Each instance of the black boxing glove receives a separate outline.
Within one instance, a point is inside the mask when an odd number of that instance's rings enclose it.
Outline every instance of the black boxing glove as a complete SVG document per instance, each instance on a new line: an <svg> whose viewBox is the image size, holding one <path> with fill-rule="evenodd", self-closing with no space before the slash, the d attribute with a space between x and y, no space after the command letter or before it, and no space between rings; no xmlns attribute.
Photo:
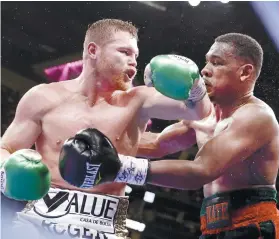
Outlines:
<svg viewBox="0 0 279 239"><path fill-rule="evenodd" d="M98 130L93 128L88 128L79 132L73 137L66 140L61 150L59 161L59 168L62 178L70 184L80 188L91 188L97 185L110 182L123 182L138 185L144 185L146 181L149 168L149 159L139 159L127 156L122 156L119 158L117 151L109 139L102 133Z"/></svg>

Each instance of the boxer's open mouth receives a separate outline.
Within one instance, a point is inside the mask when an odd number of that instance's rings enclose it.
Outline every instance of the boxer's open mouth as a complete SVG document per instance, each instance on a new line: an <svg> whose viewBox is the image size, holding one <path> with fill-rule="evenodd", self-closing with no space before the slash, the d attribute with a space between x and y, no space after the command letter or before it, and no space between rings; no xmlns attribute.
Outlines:
<svg viewBox="0 0 279 239"><path fill-rule="evenodd" d="M134 77L136 73L136 70L132 69L130 69L126 71L126 75L128 76L129 80L133 80Z"/></svg>
<svg viewBox="0 0 279 239"><path fill-rule="evenodd" d="M212 87L212 85L209 81L204 78L203 77L206 88L207 87Z"/></svg>

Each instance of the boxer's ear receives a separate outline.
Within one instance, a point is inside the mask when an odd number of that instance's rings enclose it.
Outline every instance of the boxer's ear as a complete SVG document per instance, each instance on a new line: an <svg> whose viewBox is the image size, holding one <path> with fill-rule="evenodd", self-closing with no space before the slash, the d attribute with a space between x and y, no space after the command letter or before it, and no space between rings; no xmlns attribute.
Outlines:
<svg viewBox="0 0 279 239"><path fill-rule="evenodd" d="M253 65L251 64L246 64L244 65L239 68L240 76L240 80L243 82L247 80L249 80L253 78L252 76L253 76L255 69Z"/></svg>
<svg viewBox="0 0 279 239"><path fill-rule="evenodd" d="M93 59L96 59L97 53L99 46L94 42L90 42L87 47L88 51L88 55Z"/></svg>

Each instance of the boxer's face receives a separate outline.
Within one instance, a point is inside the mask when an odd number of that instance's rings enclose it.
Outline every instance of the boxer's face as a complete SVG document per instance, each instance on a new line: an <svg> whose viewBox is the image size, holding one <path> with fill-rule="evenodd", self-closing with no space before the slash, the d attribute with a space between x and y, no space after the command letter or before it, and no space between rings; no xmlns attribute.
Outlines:
<svg viewBox="0 0 279 239"><path fill-rule="evenodd" d="M235 56L234 52L234 48L230 45L225 43L219 43L215 42L210 49L206 55L206 64L201 72L205 80L206 85L209 96L212 101L224 100L224 97L229 96L230 92L234 92L238 90L239 84L239 70L241 63Z"/></svg>
<svg viewBox="0 0 279 239"><path fill-rule="evenodd" d="M116 31L112 36L107 42L100 46L99 52L97 56L96 66L96 70L102 79L106 81L108 85L116 89L122 90L126 90L132 87L132 81L136 75L137 59L139 52L137 44L137 39L133 37L130 33L122 31Z"/></svg>

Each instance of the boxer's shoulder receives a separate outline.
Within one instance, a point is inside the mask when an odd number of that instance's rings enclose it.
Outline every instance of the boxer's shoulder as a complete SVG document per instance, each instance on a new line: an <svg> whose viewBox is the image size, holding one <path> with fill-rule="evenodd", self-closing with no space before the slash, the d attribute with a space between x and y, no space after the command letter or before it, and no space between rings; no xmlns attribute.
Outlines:
<svg viewBox="0 0 279 239"><path fill-rule="evenodd" d="M19 103L18 108L24 108L24 109L29 111L30 112L38 112L42 110L42 109L45 104L45 100L47 92L46 87L47 89L47 84L40 84L33 87L26 92L21 99Z"/></svg>
<svg viewBox="0 0 279 239"><path fill-rule="evenodd" d="M58 105L61 101L61 96L63 95L62 90L60 85L60 87L54 83L48 84L43 83L35 86L28 90L22 98L19 104L19 106L25 108L23 109L27 109L31 114L32 112L35 114L41 116Z"/></svg>
<svg viewBox="0 0 279 239"><path fill-rule="evenodd" d="M233 118L238 117L244 116L248 118L246 119L255 118L265 117L272 119L270 118L275 118L275 115L273 111L270 106L269 106L265 103L261 101L254 101L256 102L251 102L241 106L234 112L232 116Z"/></svg>
<svg viewBox="0 0 279 239"><path fill-rule="evenodd" d="M47 84L43 84L42 87L44 87L44 90L46 90L50 93L54 93L62 95L61 94L62 92L69 93L70 93L72 88L76 90L77 88L77 87L74 81L63 81L59 82L55 82Z"/></svg>
<svg viewBox="0 0 279 239"><path fill-rule="evenodd" d="M261 101L255 101L257 102L252 102L244 105L239 108L233 113L232 118L234 125L239 125L239 127L242 127L248 124L254 126L254 128L258 129L260 128L265 129L265 132L270 132L270 136L271 136L278 131L278 123L276 119L276 117L272 109L265 103Z"/></svg>
<svg viewBox="0 0 279 239"><path fill-rule="evenodd" d="M50 98L49 95L50 94L60 93L61 90L62 92L62 86L58 83L53 83L45 84L47 83L43 83L38 85L37 85L31 88L26 94L30 96L31 97L37 97L46 98Z"/></svg>
<svg viewBox="0 0 279 239"><path fill-rule="evenodd" d="M71 96L77 91L77 87L74 81L63 81L59 82L55 82L47 84L42 84L41 86L41 90L45 96L45 101L52 104L53 105L58 105L64 100Z"/></svg>

